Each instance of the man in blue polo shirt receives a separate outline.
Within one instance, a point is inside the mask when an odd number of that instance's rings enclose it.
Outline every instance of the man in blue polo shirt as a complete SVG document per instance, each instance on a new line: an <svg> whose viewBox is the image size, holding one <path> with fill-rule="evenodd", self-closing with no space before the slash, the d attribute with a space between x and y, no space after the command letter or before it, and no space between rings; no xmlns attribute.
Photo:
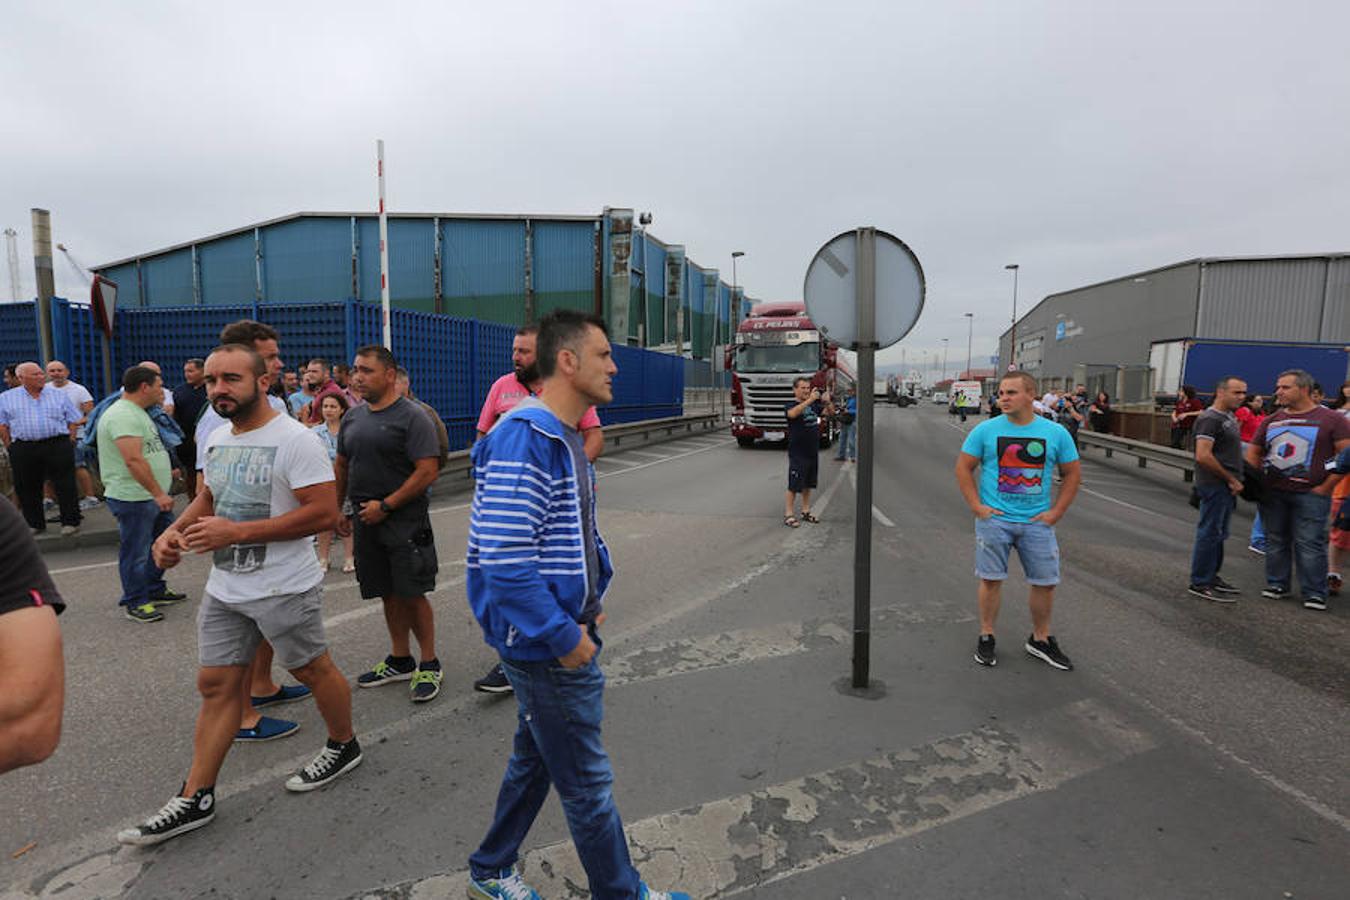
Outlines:
<svg viewBox="0 0 1350 900"><path fill-rule="evenodd" d="M43 369L34 362L23 362L15 368L21 385L0 394L0 440L6 445L12 465L15 488L25 519L35 534L46 530L42 501L43 483L50 480L54 485L60 510L63 536L77 533L80 520L75 471L74 441L78 425L85 417L64 392L48 384Z"/></svg>
<svg viewBox="0 0 1350 900"><path fill-rule="evenodd" d="M1009 551L1016 549L1029 585L1033 632L1024 646L1027 653L1060 670L1070 670L1074 667L1049 631L1054 588L1059 583L1059 551L1053 527L1074 500L1081 482L1079 455L1066 428L1034 414L1036 380L1024 372L1010 372L1001 379L998 396L1002 415L977 425L966 438L956 463L956 478L964 499L976 516L976 574L980 578L979 597L980 633L975 658L981 665L996 666L994 628L1000 604L1002 582L1007 579ZM1052 504L1052 475L1057 468L1063 482ZM979 484L975 479L975 467L981 468Z"/></svg>

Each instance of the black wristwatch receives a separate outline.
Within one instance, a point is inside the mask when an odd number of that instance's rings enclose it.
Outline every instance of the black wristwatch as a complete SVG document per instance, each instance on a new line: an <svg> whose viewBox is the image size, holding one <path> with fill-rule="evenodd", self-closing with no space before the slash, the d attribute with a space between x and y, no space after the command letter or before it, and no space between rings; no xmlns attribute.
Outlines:
<svg viewBox="0 0 1350 900"><path fill-rule="evenodd" d="M381 511L387 515L392 513L395 510L384 500L379 501L379 507Z"/></svg>

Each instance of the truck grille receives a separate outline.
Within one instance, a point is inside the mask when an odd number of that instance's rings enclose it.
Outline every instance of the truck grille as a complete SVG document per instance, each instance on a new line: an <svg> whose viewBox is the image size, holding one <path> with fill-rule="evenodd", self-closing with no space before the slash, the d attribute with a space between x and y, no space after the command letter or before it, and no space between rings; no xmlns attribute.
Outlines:
<svg viewBox="0 0 1350 900"><path fill-rule="evenodd" d="M742 386L747 406L746 413L748 424L758 427L779 430L786 429L785 404L795 399L791 384L754 384L743 381Z"/></svg>

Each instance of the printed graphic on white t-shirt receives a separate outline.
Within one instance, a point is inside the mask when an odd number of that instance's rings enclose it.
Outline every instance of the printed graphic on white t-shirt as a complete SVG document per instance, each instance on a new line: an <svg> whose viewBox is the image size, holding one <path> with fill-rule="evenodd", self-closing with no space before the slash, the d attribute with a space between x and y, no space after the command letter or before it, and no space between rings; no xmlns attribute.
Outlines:
<svg viewBox="0 0 1350 900"><path fill-rule="evenodd" d="M281 516L301 506L293 491L334 480L334 472L326 450L317 434L281 413L259 428L235 435L229 423L211 432L204 447L206 485L212 496L216 515L236 521L258 521ZM323 577L309 536L292 540L232 545L215 551L206 590L223 602L229 603L304 592L319 583Z"/></svg>

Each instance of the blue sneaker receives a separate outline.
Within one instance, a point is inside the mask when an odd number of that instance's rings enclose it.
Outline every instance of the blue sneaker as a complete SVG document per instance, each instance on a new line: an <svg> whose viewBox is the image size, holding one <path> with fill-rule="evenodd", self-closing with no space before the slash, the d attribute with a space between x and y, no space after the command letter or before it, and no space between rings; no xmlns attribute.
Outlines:
<svg viewBox="0 0 1350 900"><path fill-rule="evenodd" d="M500 871L497 878L491 878L479 881L471 876L467 890L467 896L472 900L542 900L541 896L525 882L522 877L514 868Z"/></svg>
<svg viewBox="0 0 1350 900"><path fill-rule="evenodd" d="M240 743L251 743L264 742L288 736L299 730L300 726L297 722L277 719L263 716L253 728L242 728L238 730L233 740Z"/></svg>
<svg viewBox="0 0 1350 900"><path fill-rule="evenodd" d="M653 891L642 881L639 886L639 900L692 900L689 894L682 892Z"/></svg>
<svg viewBox="0 0 1350 900"><path fill-rule="evenodd" d="M256 709L293 702L308 698L311 694L311 689L303 685L282 685L276 693L266 696L251 696L251 705Z"/></svg>

